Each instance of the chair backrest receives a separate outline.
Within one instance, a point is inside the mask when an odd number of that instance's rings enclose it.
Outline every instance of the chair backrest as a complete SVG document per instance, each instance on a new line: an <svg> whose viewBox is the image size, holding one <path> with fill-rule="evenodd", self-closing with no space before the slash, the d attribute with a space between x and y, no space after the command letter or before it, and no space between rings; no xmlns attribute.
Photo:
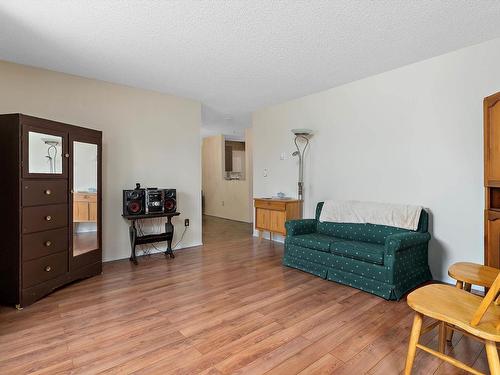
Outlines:
<svg viewBox="0 0 500 375"><path fill-rule="evenodd" d="M478 308L475 312L473 316L471 321L471 325L474 326L478 325L480 321L486 312L490 305L490 304L494 302L499 292L500 288L500 273L495 279L488 292L485 296ZM497 327L498 330L498 324Z"/></svg>

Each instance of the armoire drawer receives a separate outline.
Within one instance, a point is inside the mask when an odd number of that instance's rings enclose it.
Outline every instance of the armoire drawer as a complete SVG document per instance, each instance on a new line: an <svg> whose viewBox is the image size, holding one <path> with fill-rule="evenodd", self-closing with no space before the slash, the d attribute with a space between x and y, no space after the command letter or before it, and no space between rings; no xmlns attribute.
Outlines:
<svg viewBox="0 0 500 375"><path fill-rule="evenodd" d="M67 204L58 204L56 205L30 207L26 207L22 209L23 213L22 226L23 230L23 234L35 232L44 231L67 226L68 212L68 208Z"/></svg>
<svg viewBox="0 0 500 375"><path fill-rule="evenodd" d="M27 288L44 282L62 275L67 271L68 263L67 258L68 254L65 250L65 252L58 253L23 263L23 288Z"/></svg>
<svg viewBox="0 0 500 375"><path fill-rule="evenodd" d="M58 229L22 235L22 257L23 261L27 261L64 251L67 251L68 247L68 232L67 228Z"/></svg>
<svg viewBox="0 0 500 375"><path fill-rule="evenodd" d="M68 198L67 195L67 180L22 180L22 205L27 206L44 205L62 203L66 203Z"/></svg>

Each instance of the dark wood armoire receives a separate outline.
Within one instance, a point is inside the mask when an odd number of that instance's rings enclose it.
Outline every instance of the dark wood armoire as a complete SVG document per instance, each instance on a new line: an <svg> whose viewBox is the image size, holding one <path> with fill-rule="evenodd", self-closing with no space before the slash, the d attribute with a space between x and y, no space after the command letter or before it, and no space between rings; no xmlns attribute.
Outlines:
<svg viewBox="0 0 500 375"><path fill-rule="evenodd" d="M102 214L101 203L102 188L101 177L102 133L99 131L20 114L0 115L0 160L3 171L0 186L1 227L0 264L0 303L22 308L32 303L56 289L75 280L100 274L102 269Z"/></svg>

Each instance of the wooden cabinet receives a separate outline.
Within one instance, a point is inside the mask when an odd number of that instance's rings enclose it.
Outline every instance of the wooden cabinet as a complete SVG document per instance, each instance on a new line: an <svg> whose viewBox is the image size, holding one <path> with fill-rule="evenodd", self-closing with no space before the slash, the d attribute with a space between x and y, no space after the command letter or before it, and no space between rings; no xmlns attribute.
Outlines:
<svg viewBox="0 0 500 375"><path fill-rule="evenodd" d="M484 99L484 174L485 198L484 261L485 265L497 268L500 268L500 93L497 93Z"/></svg>
<svg viewBox="0 0 500 375"><path fill-rule="evenodd" d="M301 217L302 202L298 200L272 199L257 198L254 199L255 213L255 229L259 230L259 236L261 237L263 232L278 233L276 234L286 235L285 223L287 220L298 219Z"/></svg>
<svg viewBox="0 0 500 375"><path fill-rule="evenodd" d="M492 210L486 210L485 221L485 247L487 250L485 253L485 264L491 267L500 268L500 213Z"/></svg>
<svg viewBox="0 0 500 375"><path fill-rule="evenodd" d="M255 227L256 229L265 230L269 230L270 228L270 210L263 208L256 208L255 223Z"/></svg>
<svg viewBox="0 0 500 375"><path fill-rule="evenodd" d="M271 232L286 234L285 223L287 219L286 212L286 211L271 210L270 213L270 219L269 228Z"/></svg>
<svg viewBox="0 0 500 375"><path fill-rule="evenodd" d="M14 305L19 308L29 305L57 288L76 280L101 273L102 265L101 232L101 145L102 133L99 131L19 114L0 115L0 159L2 163L4 177L0 186L0 195L3 199L0 221L3 228L0 269L0 303ZM97 193L73 194L73 190L79 189L75 185L81 186ZM79 243L90 243L83 252Z"/></svg>
<svg viewBox="0 0 500 375"><path fill-rule="evenodd" d="M97 214L97 193L74 193L73 206L73 222L96 222Z"/></svg>
<svg viewBox="0 0 500 375"><path fill-rule="evenodd" d="M500 106L499 102L500 98L500 93L498 93L484 99L484 138L485 142L484 146L485 158L485 169L484 173L485 177L485 183L487 187L500 187Z"/></svg>

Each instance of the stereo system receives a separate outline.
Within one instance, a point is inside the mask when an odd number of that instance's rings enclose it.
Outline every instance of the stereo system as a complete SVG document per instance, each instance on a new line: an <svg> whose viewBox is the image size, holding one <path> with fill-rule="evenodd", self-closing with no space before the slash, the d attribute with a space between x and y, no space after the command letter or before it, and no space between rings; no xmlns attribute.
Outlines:
<svg viewBox="0 0 500 375"><path fill-rule="evenodd" d="M177 209L177 204L176 189L141 188L140 184L136 184L136 188L132 190L123 190L123 215L127 216L155 214L170 213L175 213Z"/></svg>

